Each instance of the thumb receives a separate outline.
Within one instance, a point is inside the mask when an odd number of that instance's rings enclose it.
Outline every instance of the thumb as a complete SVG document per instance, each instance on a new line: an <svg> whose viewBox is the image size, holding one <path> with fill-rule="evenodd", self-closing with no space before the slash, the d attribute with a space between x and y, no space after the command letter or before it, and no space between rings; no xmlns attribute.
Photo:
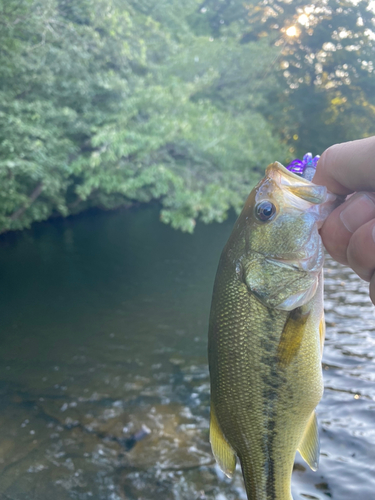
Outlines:
<svg viewBox="0 0 375 500"><path fill-rule="evenodd" d="M317 165L316 173L313 179L314 184L326 186L332 193L343 195L358 191L375 191L375 136L364 139L334 145L327 149L322 155Z"/></svg>

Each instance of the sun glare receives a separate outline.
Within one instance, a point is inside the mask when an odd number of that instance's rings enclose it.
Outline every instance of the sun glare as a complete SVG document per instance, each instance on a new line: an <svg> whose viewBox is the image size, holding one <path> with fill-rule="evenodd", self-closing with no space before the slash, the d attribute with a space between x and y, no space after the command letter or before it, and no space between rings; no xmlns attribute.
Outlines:
<svg viewBox="0 0 375 500"><path fill-rule="evenodd" d="M286 31L287 36L292 37L296 36L297 32L296 27L294 26L290 26Z"/></svg>

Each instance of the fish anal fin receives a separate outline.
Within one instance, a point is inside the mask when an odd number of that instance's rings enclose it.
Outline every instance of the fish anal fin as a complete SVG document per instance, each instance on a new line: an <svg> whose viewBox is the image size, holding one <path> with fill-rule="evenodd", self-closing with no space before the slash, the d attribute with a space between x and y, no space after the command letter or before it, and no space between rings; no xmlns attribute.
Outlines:
<svg viewBox="0 0 375 500"><path fill-rule="evenodd" d="M316 471L318 467L320 450L318 428L316 414L314 410L310 417L306 427L300 443L298 449L302 457L313 471Z"/></svg>
<svg viewBox="0 0 375 500"><path fill-rule="evenodd" d="M210 441L213 454L220 468L227 477L231 478L234 472L236 464L236 457L235 453L232 448L226 440L219 426L213 405L211 402L210 430Z"/></svg>
<svg viewBox="0 0 375 500"><path fill-rule="evenodd" d="M283 367L288 366L298 353L306 330L306 323L310 313L309 311L304 311L303 307L296 309L290 313L289 317L285 324L278 347L277 356L279 364Z"/></svg>

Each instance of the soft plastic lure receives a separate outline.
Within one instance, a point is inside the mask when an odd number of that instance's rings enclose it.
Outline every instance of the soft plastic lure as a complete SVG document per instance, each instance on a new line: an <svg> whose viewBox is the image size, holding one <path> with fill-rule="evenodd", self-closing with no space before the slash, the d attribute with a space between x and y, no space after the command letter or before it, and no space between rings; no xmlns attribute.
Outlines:
<svg viewBox="0 0 375 500"><path fill-rule="evenodd" d="M294 159L290 164L286 166L286 169L298 175L299 175L307 180L311 181L315 173L317 164L320 157L319 154L313 158L312 153L309 152L304 155L302 160L298 159Z"/></svg>

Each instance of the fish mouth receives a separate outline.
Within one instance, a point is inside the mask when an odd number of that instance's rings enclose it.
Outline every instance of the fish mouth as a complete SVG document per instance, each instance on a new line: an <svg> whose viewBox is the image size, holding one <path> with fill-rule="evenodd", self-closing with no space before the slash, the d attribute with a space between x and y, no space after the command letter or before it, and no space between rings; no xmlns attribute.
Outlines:
<svg viewBox="0 0 375 500"><path fill-rule="evenodd" d="M318 206L328 201L332 202L332 201L336 200L336 196L328 192L325 186L318 185L288 170L279 162L274 162L267 167L266 172L266 176L273 179L280 188L290 193L300 199L300 202L306 203L304 208L308 208L310 204Z"/></svg>
<svg viewBox="0 0 375 500"><path fill-rule="evenodd" d="M279 171L281 174L294 180L301 184L305 184L308 185L313 184L308 180L299 175L296 174L289 170L283 165L280 162L276 161L268 167Z"/></svg>

